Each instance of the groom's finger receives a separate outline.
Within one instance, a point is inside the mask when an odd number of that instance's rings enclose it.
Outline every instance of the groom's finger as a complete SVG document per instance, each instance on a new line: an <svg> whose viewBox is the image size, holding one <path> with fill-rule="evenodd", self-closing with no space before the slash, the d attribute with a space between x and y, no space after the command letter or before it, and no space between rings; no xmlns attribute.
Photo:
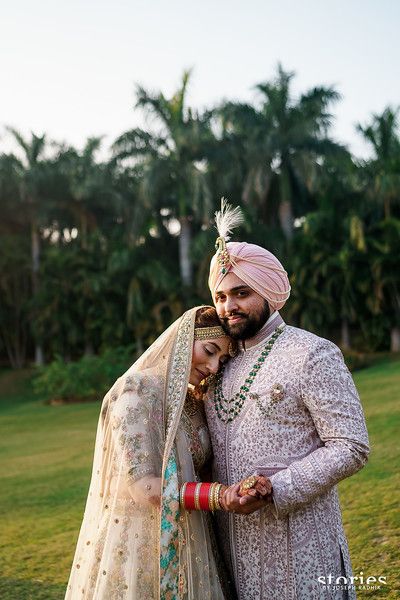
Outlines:
<svg viewBox="0 0 400 600"><path fill-rule="evenodd" d="M240 505L244 505L253 504L259 502L259 499L256 497L248 495L241 497L239 501Z"/></svg>

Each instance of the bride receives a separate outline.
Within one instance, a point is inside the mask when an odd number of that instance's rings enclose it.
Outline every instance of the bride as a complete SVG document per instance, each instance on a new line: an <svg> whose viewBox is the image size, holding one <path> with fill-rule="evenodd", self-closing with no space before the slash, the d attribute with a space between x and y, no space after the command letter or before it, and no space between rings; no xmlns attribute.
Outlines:
<svg viewBox="0 0 400 600"><path fill-rule="evenodd" d="M224 600L235 597L224 575L224 569L214 542L208 509L221 508L219 501L225 489L221 484L193 483L201 481L201 470L211 458L211 446L201 400L202 386L209 375L214 374L233 352L233 341L222 331L215 309L210 306L190 309L166 330L112 387L103 400L97 431L92 476L84 515L66 594L65 600L197 600L201 599Z"/></svg>

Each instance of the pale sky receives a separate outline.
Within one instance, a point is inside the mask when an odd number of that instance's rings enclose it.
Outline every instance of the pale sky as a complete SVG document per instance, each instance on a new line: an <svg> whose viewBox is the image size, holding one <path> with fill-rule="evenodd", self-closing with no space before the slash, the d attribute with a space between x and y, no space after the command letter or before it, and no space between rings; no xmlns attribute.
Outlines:
<svg viewBox="0 0 400 600"><path fill-rule="evenodd" d="M279 0L204 0L200 2L177 0L70 0L63 2L52 0L2 0L0 38L0 70L2 77L0 100L0 151L10 150L10 137L3 128L9 124L27 135L32 130L37 134L47 133L50 138L81 147L88 136L105 135L106 148L122 132L143 123L140 113L133 110L135 83L170 94L176 89L185 68L194 68L188 102L195 108L209 107L225 98L250 101L254 98L254 84L273 78L278 60L286 70L296 71L293 92L300 93L315 85L334 85L344 98L333 108L336 116L334 134L336 139L347 144L356 155L366 155L366 148L353 127L356 122L366 123L372 112L380 113L387 105L400 106L399 60L400 56L400 3L395 0Z"/></svg>

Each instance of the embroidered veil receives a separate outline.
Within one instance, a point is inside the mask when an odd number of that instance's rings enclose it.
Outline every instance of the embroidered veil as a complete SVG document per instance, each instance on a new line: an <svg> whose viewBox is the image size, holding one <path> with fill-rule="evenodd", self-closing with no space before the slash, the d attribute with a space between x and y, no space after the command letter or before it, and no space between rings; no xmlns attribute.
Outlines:
<svg viewBox="0 0 400 600"><path fill-rule="evenodd" d="M194 325L197 307L188 311L170 326L112 387L103 400L98 424L92 476L85 511L66 594L65 600L197 600L201 599L223 600L224 596L217 571L205 514L197 511L186 513L179 510L179 487L183 481L196 481L196 476L186 434L180 423L188 385L194 338ZM154 501L161 489L161 507Z"/></svg>

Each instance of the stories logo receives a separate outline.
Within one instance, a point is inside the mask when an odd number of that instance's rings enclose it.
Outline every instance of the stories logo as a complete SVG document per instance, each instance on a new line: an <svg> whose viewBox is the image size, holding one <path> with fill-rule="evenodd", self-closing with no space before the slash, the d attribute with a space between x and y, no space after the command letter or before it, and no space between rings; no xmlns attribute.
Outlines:
<svg viewBox="0 0 400 600"><path fill-rule="evenodd" d="M344 590L348 589L369 590L376 590L381 588L381 585L387 585L387 577L382 575L365 575L363 571L360 571L358 575L353 575L348 577L343 575L335 576L331 573L327 576L320 576L316 579L320 584L331 589L340 589Z"/></svg>

